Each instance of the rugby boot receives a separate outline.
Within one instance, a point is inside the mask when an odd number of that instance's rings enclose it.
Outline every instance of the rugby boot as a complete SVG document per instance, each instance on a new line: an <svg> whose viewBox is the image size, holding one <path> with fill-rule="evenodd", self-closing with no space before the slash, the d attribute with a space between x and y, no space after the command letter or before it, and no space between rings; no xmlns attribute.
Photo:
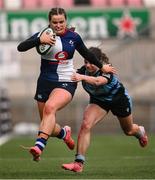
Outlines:
<svg viewBox="0 0 155 180"><path fill-rule="evenodd" d="M141 147L143 147L147 146L148 142L148 138L144 128L143 126L139 126L140 129L143 135L139 138L139 143Z"/></svg>
<svg viewBox="0 0 155 180"><path fill-rule="evenodd" d="M32 156L33 156L33 160L37 162L40 160L40 156L42 152L37 146L32 146L34 147L31 147L29 151Z"/></svg>
<svg viewBox="0 0 155 180"><path fill-rule="evenodd" d="M72 139L71 134L71 127L67 126L64 126L65 132L66 130L66 135L63 139L66 144L70 150L73 150L75 146L74 140Z"/></svg>
<svg viewBox="0 0 155 180"><path fill-rule="evenodd" d="M63 169L75 172L82 172L83 170L83 164L79 162L71 162L73 163L66 164L62 164L62 167Z"/></svg>

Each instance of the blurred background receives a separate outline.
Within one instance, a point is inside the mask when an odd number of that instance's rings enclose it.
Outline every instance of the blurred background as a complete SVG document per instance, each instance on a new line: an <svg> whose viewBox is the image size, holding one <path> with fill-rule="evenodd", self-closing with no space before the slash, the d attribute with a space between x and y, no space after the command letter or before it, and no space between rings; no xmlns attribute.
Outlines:
<svg viewBox="0 0 155 180"><path fill-rule="evenodd" d="M155 0L0 0L0 138L13 133L23 135L36 133L40 121L35 100L33 99L35 92L37 79L39 74L40 64L40 57L34 48L24 53L17 52L17 46L19 42L27 38L48 25L47 17L48 11L53 7L62 7L66 9L68 16L68 25L76 27L76 31L81 35L88 47L93 46L99 46L108 56L112 64L117 68L119 78L126 87L133 100L133 109L134 121L139 124L144 125L149 134L155 133L155 122L154 118L155 114ZM79 84L77 91L72 102L57 114L57 120L63 126L67 124L71 126L74 133L77 133L82 119L82 115L84 108L88 102L88 96ZM94 128L93 132L105 134L113 133L122 133L117 119L110 113L103 122L101 122ZM83 60L77 52L74 58L75 67L78 68L83 64Z"/></svg>

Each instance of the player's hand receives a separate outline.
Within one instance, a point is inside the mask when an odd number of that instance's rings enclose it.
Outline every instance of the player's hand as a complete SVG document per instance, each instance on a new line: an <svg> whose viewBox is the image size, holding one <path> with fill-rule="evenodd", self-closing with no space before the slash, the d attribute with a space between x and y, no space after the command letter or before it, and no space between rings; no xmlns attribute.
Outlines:
<svg viewBox="0 0 155 180"><path fill-rule="evenodd" d="M52 36L48 34L45 32L44 31L40 37L40 42L43 44L48 44L52 46L55 45L56 42L55 35L54 33Z"/></svg>
<svg viewBox="0 0 155 180"><path fill-rule="evenodd" d="M82 77L84 76L78 73L73 73L72 77L71 75L71 80L74 81L78 82L82 80L83 78Z"/></svg>
<svg viewBox="0 0 155 180"><path fill-rule="evenodd" d="M104 72L107 73L112 73L116 74L117 71L116 70L111 64L107 64L103 65L104 66L100 69Z"/></svg>

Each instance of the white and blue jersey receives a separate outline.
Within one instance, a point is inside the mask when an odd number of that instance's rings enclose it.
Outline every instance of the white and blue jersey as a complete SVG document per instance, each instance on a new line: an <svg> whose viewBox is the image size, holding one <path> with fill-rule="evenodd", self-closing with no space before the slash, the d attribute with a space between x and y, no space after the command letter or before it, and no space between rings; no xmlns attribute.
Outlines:
<svg viewBox="0 0 155 180"><path fill-rule="evenodd" d="M75 32L68 30L64 33L64 34L60 36L56 36L56 41L55 45L51 47L51 48L46 55L41 55L41 66L40 70L41 70L40 74L40 78L42 78L50 81L59 82L71 82L71 75L75 72L73 62L73 58L75 50L76 50L86 59L100 68L102 67L102 65L94 55L90 52L89 51L84 44L79 34ZM40 44L40 39L37 37L39 33L37 33L25 41L19 44L18 49L20 51L25 51Z"/></svg>
<svg viewBox="0 0 155 180"><path fill-rule="evenodd" d="M72 82L71 79L73 72L75 72L73 62L73 58L75 50L77 50L83 57L83 58L88 60L91 64L95 64L97 67L102 68L102 65L93 53L90 52L84 44L79 34L76 33L67 29L66 30L64 34L60 36L56 36L56 42L54 46L52 46L46 55L41 55L41 60L40 75L37 82L37 87L35 95L35 99L40 102L46 102L48 99L50 94L55 88L59 88L67 90L72 96L72 98L74 94L77 86L77 82ZM40 39L38 36L39 32L38 32L26 40L20 43L17 48L19 52L23 52L40 45Z"/></svg>
<svg viewBox="0 0 155 180"><path fill-rule="evenodd" d="M71 80L71 75L75 72L73 64L73 56L76 48L81 44L82 44L82 41L79 35L78 35L74 32L68 31L62 36L56 36L56 43L55 45L51 47L50 51L46 55L42 55L41 58L41 75L40 73L41 78L43 78L52 81L65 81L70 82Z"/></svg>

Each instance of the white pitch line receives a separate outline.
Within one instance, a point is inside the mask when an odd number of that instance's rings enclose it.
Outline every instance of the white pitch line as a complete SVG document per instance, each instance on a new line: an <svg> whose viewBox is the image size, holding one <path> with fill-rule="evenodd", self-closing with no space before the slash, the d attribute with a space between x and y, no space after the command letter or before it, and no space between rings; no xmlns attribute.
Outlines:
<svg viewBox="0 0 155 180"><path fill-rule="evenodd" d="M4 144L12 138L12 134L8 134L6 135L2 135L4 136L0 137L0 146Z"/></svg>

